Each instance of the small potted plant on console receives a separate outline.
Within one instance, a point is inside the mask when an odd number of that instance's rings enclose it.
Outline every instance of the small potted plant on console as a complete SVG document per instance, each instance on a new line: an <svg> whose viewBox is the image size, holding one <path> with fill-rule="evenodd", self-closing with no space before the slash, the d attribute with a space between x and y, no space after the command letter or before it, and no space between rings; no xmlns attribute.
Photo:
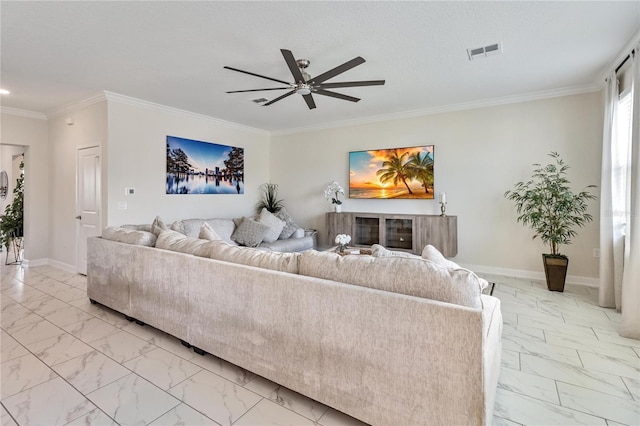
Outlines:
<svg viewBox="0 0 640 426"><path fill-rule="evenodd" d="M545 244L549 244L551 253L541 255L543 259L548 290L563 292L568 264L568 257L559 252L559 246L563 244L570 244L572 238L577 235L574 228L583 226L594 219L587 211L587 201L597 197L586 190L575 194L570 188L566 173L568 168L557 152L553 152L548 155L556 161L546 165L534 164L533 176L529 181L516 183L513 189L505 192L504 196L515 203L518 215L517 220L535 231L533 238L539 237ZM594 188L596 185L589 185L585 188Z"/></svg>

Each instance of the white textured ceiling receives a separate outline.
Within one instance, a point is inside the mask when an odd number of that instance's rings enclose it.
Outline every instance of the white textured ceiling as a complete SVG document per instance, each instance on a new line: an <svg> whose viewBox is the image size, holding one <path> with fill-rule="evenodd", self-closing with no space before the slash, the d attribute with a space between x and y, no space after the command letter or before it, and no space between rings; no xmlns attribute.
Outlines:
<svg viewBox="0 0 640 426"><path fill-rule="evenodd" d="M69 104L84 100L104 90L261 129L279 132L384 116L540 94L594 90L601 85L605 71L640 30L640 1L500 2L170 2L14 2L0 1L1 59L0 85L13 93L1 98L2 106L50 114ZM223 69L225 65L288 81L292 79L280 52L281 47L291 50L297 58L310 59L309 73L314 76L360 55L368 61L330 81L386 79L386 85L334 90L363 99L356 103L315 95L317 109L309 110L300 95L293 95L265 108L250 101L259 97L273 98L284 92L225 94L229 90L275 87L279 84ZM465 49L497 42L503 43L503 55L469 61Z"/></svg>

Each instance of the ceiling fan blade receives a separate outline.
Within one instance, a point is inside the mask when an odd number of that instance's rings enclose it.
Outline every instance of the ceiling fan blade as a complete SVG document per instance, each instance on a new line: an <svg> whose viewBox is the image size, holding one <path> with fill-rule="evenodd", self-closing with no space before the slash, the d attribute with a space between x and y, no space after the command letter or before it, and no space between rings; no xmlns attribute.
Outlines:
<svg viewBox="0 0 640 426"><path fill-rule="evenodd" d="M332 97L336 98L353 102L357 102L361 99L350 96L334 92L322 89L317 89L314 93L321 95Z"/></svg>
<svg viewBox="0 0 640 426"><path fill-rule="evenodd" d="M256 89L242 90L230 91L225 92L227 93L235 93L252 92L261 91L280 90L284 90L291 89L291 87L284 87L280 88L272 88Z"/></svg>
<svg viewBox="0 0 640 426"><path fill-rule="evenodd" d="M285 49L281 49L281 52L286 62L293 77L295 82L305 82L304 78L291 51Z"/></svg>
<svg viewBox="0 0 640 426"><path fill-rule="evenodd" d="M303 95L303 97L309 109L313 109L317 107L316 106L315 103L311 94L306 94L308 95Z"/></svg>
<svg viewBox="0 0 640 426"><path fill-rule="evenodd" d="M263 106L267 106L272 104L282 99L291 95L296 92L293 90L290 91L264 104L263 105Z"/></svg>
<svg viewBox="0 0 640 426"><path fill-rule="evenodd" d="M289 85L290 85L290 82L288 82L269 77L250 72L226 66L223 67L223 68L250 75L257 77L266 79L284 84Z"/></svg>
<svg viewBox="0 0 640 426"><path fill-rule="evenodd" d="M318 87L323 89L330 88L343 88L348 87L369 86L384 85L386 80L375 80L373 81L361 81L347 82L325 83L321 83Z"/></svg>
<svg viewBox="0 0 640 426"><path fill-rule="evenodd" d="M317 84L321 83L325 81L349 70L365 62L365 60L361 57L357 57L326 72L308 81L308 84Z"/></svg>

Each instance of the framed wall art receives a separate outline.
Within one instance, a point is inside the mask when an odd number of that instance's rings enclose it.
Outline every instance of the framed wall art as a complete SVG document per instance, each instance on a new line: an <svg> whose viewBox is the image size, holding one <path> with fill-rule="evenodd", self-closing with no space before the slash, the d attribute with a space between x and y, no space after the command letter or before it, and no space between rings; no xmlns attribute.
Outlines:
<svg viewBox="0 0 640 426"><path fill-rule="evenodd" d="M173 136L166 136L166 194L244 194L244 149L225 145L187 139Z"/></svg>
<svg viewBox="0 0 640 426"><path fill-rule="evenodd" d="M349 197L360 199L434 199L434 145L349 152L349 159L350 175L349 182Z"/></svg>

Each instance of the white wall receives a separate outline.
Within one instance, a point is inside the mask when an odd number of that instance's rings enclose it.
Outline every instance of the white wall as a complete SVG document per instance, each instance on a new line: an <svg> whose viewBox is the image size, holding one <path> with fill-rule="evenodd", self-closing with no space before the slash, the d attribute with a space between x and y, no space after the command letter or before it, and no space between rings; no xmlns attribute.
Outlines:
<svg viewBox="0 0 640 426"><path fill-rule="evenodd" d="M48 160L49 152L47 124L46 120L7 113L3 111L1 115L0 134L0 143L10 145L18 145L26 147L25 154L25 191L24 195L25 223L25 259L34 262L48 258L49 228L48 222L49 206L48 182L49 176L49 164ZM15 181L11 187L15 186Z"/></svg>
<svg viewBox="0 0 640 426"><path fill-rule="evenodd" d="M50 231L49 258L57 262L59 266L73 270L77 267L76 256L76 235L78 222L75 218L78 213L76 203L76 165L78 148L92 146L104 146L107 136L107 108L105 99L85 106L80 104L76 109L68 110L48 120L50 145L48 186L50 195ZM73 120L73 125L68 125L65 121L69 118Z"/></svg>
<svg viewBox="0 0 640 426"><path fill-rule="evenodd" d="M569 177L577 191L589 184L600 184L602 120L602 104L600 92L498 106L287 135L273 135L271 143L271 181L280 185L280 193L292 215L304 226L325 230L325 212L332 210L321 193L330 180L337 179L345 188L348 184L348 151L435 144L435 192L447 192L447 213L458 216L458 263L479 266L487 270L508 269L538 273L542 270L540 253L549 251L538 240L531 242L532 232L516 222L515 207L502 196L515 182L529 178L532 163L547 163L549 151L558 151L570 166ZM569 275L594 278L598 276L597 259L592 258L592 248L598 247L599 205L596 201L591 203L589 210L596 220L580 231L573 245L562 247L562 251L570 257ZM365 212L440 214L437 200L365 200L345 199L344 211Z"/></svg>
<svg viewBox="0 0 640 426"><path fill-rule="evenodd" d="M108 177L108 207L106 211L109 225L120 225L128 223L151 223L157 214L167 223L184 218L236 217L253 214L258 198L258 187L269 180L269 136L267 132L257 131L216 120L167 108L159 108L144 103L120 102L116 99L108 102L109 133L107 151ZM166 177L166 135L245 148L245 192L239 195L167 195L165 187ZM135 187L135 195L127 196L124 190L128 187ZM118 210L118 202L127 202L127 210Z"/></svg>

